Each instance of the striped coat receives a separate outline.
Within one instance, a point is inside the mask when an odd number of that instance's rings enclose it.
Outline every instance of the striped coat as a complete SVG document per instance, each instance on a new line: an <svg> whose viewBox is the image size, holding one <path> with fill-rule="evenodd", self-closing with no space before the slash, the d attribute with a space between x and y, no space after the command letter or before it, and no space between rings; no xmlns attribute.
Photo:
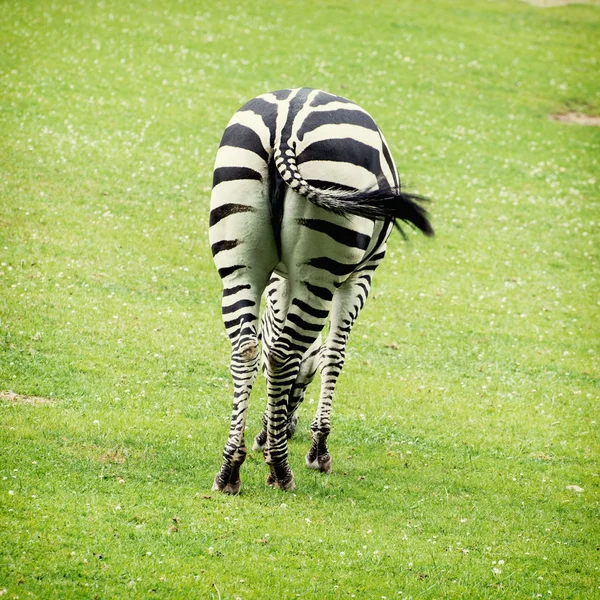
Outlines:
<svg viewBox="0 0 600 600"><path fill-rule="evenodd" d="M229 435L221 468L215 477L214 489L236 494L240 488L239 470L246 456L244 433L250 392L259 367L259 340L262 336L263 367L267 378L268 402L261 430L253 446L263 449L270 471L268 484L287 490L295 486L287 458L287 439L295 429L297 409L317 369L322 377L318 410L311 426L312 444L306 459L308 467L330 472L331 460L326 443L330 428L330 410L335 385L344 362L345 349L351 329L368 296L373 273L384 257L387 239L394 225L404 220L429 235L433 234L421 197L401 191L397 170L381 131L367 112L346 99L310 87L264 94L246 103L232 118L224 132L215 163L210 218L210 245L223 286L222 315L232 347L231 372L234 383L234 402ZM261 320L259 314L262 296L266 289L266 306ZM331 326L323 340L321 334L328 320Z"/></svg>

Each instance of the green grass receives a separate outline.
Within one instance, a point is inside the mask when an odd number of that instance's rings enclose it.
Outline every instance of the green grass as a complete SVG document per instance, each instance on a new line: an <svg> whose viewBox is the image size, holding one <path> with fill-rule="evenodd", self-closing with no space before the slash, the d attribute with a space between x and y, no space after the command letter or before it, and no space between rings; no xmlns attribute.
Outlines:
<svg viewBox="0 0 600 600"><path fill-rule="evenodd" d="M517 1L221 3L151 0L137 3L17 0L2 3L0 239L0 390L47 399L45 404L0 399L0 593L7 598L585 598L600 597L598 422L600 334L598 128L555 123L547 115L570 109L600 114L598 83L600 12L597 7L577 5L542 10ZM220 319L220 283L210 257L206 228L212 163L225 122L244 101L267 90L307 85L347 96L371 111L390 143L405 182L431 198L436 239L395 237L353 334L334 404L331 477L315 474L302 466L317 389L311 386L289 454L298 490L290 495L265 487L266 468L257 454L249 457L243 469L243 495L228 498L209 491L227 433L232 390L228 372L229 350ZM266 393L260 378L253 396L248 434L257 433Z"/></svg>

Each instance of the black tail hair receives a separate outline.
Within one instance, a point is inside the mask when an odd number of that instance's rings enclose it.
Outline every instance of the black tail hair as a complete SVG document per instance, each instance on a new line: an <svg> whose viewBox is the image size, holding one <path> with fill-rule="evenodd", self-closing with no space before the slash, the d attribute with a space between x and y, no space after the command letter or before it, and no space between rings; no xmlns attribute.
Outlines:
<svg viewBox="0 0 600 600"><path fill-rule="evenodd" d="M279 148L275 149L273 160L276 169L285 183L290 187L316 205L339 215L355 215L375 219L381 219L393 221L395 226L404 235L398 221L402 221L410 224L428 236L434 236L434 231L429 219L428 211L422 206L430 200L426 197L401 191L387 190L352 190L335 188L323 189L314 187L300 175L296 161L295 152L286 144Z"/></svg>

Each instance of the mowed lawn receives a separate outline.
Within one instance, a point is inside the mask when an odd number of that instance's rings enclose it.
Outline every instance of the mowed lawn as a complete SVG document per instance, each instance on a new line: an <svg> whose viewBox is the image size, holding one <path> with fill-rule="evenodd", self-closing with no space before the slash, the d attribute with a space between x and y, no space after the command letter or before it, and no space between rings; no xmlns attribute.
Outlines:
<svg viewBox="0 0 600 600"><path fill-rule="evenodd" d="M0 10L0 195L0 595L4 598L243 598L600 598L599 454L600 252L599 127L551 120L550 115L572 111L599 116L600 8L586 4L542 9L517 0L265 2L10 0ZM349 98L368 109L387 136L406 186L430 197L436 238L393 235L370 297L350 339L347 362L336 393L330 442L334 472L326 477L303 467L319 387L311 385L289 453L298 489L288 494L266 487L267 469L259 455L250 454L242 472L242 495L232 497L210 492L228 430L232 391L228 369L229 349L220 318L220 282L210 256L207 231L212 162L224 127L239 105L261 92L299 86L318 87ZM248 436L258 433L266 391L261 377L252 396Z"/></svg>

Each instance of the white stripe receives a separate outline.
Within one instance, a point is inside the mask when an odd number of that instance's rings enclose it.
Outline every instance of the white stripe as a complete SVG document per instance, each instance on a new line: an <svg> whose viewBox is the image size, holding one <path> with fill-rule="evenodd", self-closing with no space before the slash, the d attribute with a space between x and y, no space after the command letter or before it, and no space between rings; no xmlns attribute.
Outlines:
<svg viewBox="0 0 600 600"><path fill-rule="evenodd" d="M246 126L256 132L261 140L264 149L268 152L270 149L270 132L268 128L264 123L261 117L257 114L251 111L240 111L234 114L228 125L239 124Z"/></svg>
<svg viewBox="0 0 600 600"><path fill-rule="evenodd" d="M265 177L267 173L267 165L261 157L252 151L232 146L223 146L218 149L214 168L231 166L232 167L249 167L259 172Z"/></svg>
<svg viewBox="0 0 600 600"><path fill-rule="evenodd" d="M214 188L212 193L210 205L211 210L225 204L232 203L244 204L250 206L261 208L264 203L264 184L257 180L235 180L231 181L223 181Z"/></svg>
<svg viewBox="0 0 600 600"><path fill-rule="evenodd" d="M332 161L310 161L300 165L300 172L304 179L316 179L344 185L354 187L360 190L370 189L377 184L377 179L370 171L362 167L347 163Z"/></svg>
<svg viewBox="0 0 600 600"><path fill-rule="evenodd" d="M346 103L334 101L325 105L321 105L316 107L311 107L312 112L326 112L333 111L341 109L350 110L355 110L367 115L370 117L369 113L365 110L359 106L353 103Z"/></svg>
<svg viewBox="0 0 600 600"><path fill-rule="evenodd" d="M380 153L382 152L381 140L378 133L374 131L358 125L342 124L326 124L306 133L303 140L297 142L296 151L297 155L312 143L329 139L337 139L350 138L370 146Z"/></svg>

